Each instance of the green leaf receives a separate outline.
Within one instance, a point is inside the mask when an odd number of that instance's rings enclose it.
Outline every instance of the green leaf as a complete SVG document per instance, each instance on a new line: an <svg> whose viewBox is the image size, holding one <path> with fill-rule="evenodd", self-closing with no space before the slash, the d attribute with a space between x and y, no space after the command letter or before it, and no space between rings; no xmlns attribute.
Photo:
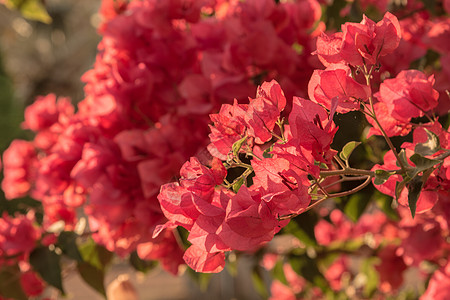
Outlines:
<svg viewBox="0 0 450 300"><path fill-rule="evenodd" d="M237 141L232 145L232 151L234 156L237 157L239 156L239 152L241 148L247 139L247 136L244 136L244 137Z"/></svg>
<svg viewBox="0 0 450 300"><path fill-rule="evenodd" d="M362 272L365 276L366 280L363 291L365 298L369 299L372 298L378 287L379 279L378 273L376 269L375 268L375 263L380 259L376 257L372 257L365 260L362 265Z"/></svg>
<svg viewBox="0 0 450 300"><path fill-rule="evenodd" d="M78 272L85 282L95 290L101 294L106 298L106 291L104 285L104 278L105 272L86 262L81 262L77 264L77 266Z"/></svg>
<svg viewBox="0 0 450 300"><path fill-rule="evenodd" d="M30 263L35 271L49 284L57 288L64 294L62 283L60 261L60 256L46 247L38 247L31 253L29 259Z"/></svg>
<svg viewBox="0 0 450 300"><path fill-rule="evenodd" d="M416 210L416 204L417 202L424 185L434 170L431 168L423 172L423 176L417 176L410 181L407 186L408 190L408 202L411 212L413 218L414 218Z"/></svg>
<svg viewBox="0 0 450 300"><path fill-rule="evenodd" d="M289 261L294 271L303 277L308 281L312 283L313 285L318 287L325 291L328 285L326 280L323 275L318 268L317 261L310 258L306 255L302 255L300 256L291 256Z"/></svg>
<svg viewBox="0 0 450 300"><path fill-rule="evenodd" d="M394 221L398 221L400 219L398 214L396 210L392 207L392 202L394 201L392 197L385 195L377 191L373 194L373 199L375 199L375 201L378 207L385 213L388 218Z"/></svg>
<svg viewBox="0 0 450 300"><path fill-rule="evenodd" d="M292 44L292 49L299 55L301 55L303 53L304 49L305 48L301 45L297 43L293 43L295 44Z"/></svg>
<svg viewBox="0 0 450 300"><path fill-rule="evenodd" d="M361 144L361 142L351 141L352 142L348 142L343 148L339 155L342 160L347 161L354 150L357 146Z"/></svg>
<svg viewBox="0 0 450 300"><path fill-rule="evenodd" d="M283 260L278 260L272 272L273 276L273 278L278 280L282 283L286 285L289 285L285 276L285 275L283 267L284 263Z"/></svg>
<svg viewBox="0 0 450 300"><path fill-rule="evenodd" d="M270 152L272 151L275 144L272 144L270 147L265 150L264 150L263 154L263 158L270 158L274 155Z"/></svg>
<svg viewBox="0 0 450 300"><path fill-rule="evenodd" d="M80 275L84 280L87 284L100 293L105 296L104 279L105 270L107 265L109 264L113 257L113 253L105 249L104 247L97 244L90 238L88 241L79 247L79 251L83 260L82 262L78 263L77 267Z"/></svg>
<svg viewBox="0 0 450 300"><path fill-rule="evenodd" d="M257 266L253 271L252 274L252 281L254 286L256 290L263 298L263 299L267 299L269 295L269 293L266 285L262 276L261 272Z"/></svg>
<svg viewBox="0 0 450 300"><path fill-rule="evenodd" d="M317 246L317 242L315 236L314 227L318 220L317 215L312 211L307 212L303 214L299 217L292 220L283 228L283 233L291 234L297 238L303 243L308 246Z"/></svg>
<svg viewBox="0 0 450 300"><path fill-rule="evenodd" d="M410 165L407 159L405 150L403 148L398 154L400 162L402 163L405 168L409 167ZM398 161L396 163L400 168L400 165Z"/></svg>
<svg viewBox="0 0 450 300"><path fill-rule="evenodd" d="M244 176L241 176L234 184L232 187L234 192L237 193L242 185L243 185L244 181Z"/></svg>
<svg viewBox="0 0 450 300"><path fill-rule="evenodd" d="M106 266L111 260L113 256L113 253L105 249L104 247L97 244L90 238L88 241L79 247L79 251L84 261L101 270L104 270Z"/></svg>
<svg viewBox="0 0 450 300"><path fill-rule="evenodd" d="M325 163L318 161L314 161L314 165L319 166L320 169L329 169L329 168Z"/></svg>
<svg viewBox="0 0 450 300"><path fill-rule="evenodd" d="M370 201L370 197L368 197L365 195L361 193L357 193L352 195L351 195L349 200L346 205L344 209L345 214L354 222L356 223L364 212L366 208Z"/></svg>
<svg viewBox="0 0 450 300"><path fill-rule="evenodd" d="M402 180L401 182L396 181L395 194L395 198L398 200L401 194L401 193L405 187L407 182L406 180Z"/></svg>
<svg viewBox="0 0 450 300"><path fill-rule="evenodd" d="M12 9L16 9L20 11L23 16L28 19L42 22L48 24L52 22L52 19L48 13L42 0L6 0L5 4L8 8Z"/></svg>
<svg viewBox="0 0 450 300"><path fill-rule="evenodd" d="M436 0L421 0L421 1L427 10L428 11L432 13L433 15L436 14Z"/></svg>
<svg viewBox="0 0 450 300"><path fill-rule="evenodd" d="M16 265L2 265L0 269L0 298L12 298L18 300L26 300L28 299L22 288L20 281L20 268Z"/></svg>
<svg viewBox="0 0 450 300"><path fill-rule="evenodd" d="M433 132L426 129L425 130L426 132L428 137L427 141L424 143L420 143L415 146L414 152L423 156L431 155L435 153L441 149L440 144L439 137Z"/></svg>
<svg viewBox="0 0 450 300"><path fill-rule="evenodd" d="M413 154L410 158L410 160L417 166L407 171L407 174L411 179L418 175L419 173L431 168L436 165L442 162L441 161L441 160L430 159L426 158L419 154Z"/></svg>
<svg viewBox="0 0 450 300"><path fill-rule="evenodd" d="M58 245L64 254L80 263L84 259L82 258L77 245L76 240L78 237L77 233L66 231L62 231L64 232L61 232L58 238Z"/></svg>
<svg viewBox="0 0 450 300"><path fill-rule="evenodd" d="M187 268L187 271L191 278L192 279L196 282L199 288L202 292L206 292L207 290L212 277L212 274L210 273L203 273L197 272L191 269L192 268Z"/></svg>
<svg viewBox="0 0 450 300"><path fill-rule="evenodd" d="M144 260L139 257L136 251L135 251L130 254L129 261L131 266L136 270L140 272L145 273L153 269L157 264L156 262L152 261Z"/></svg>
<svg viewBox="0 0 450 300"><path fill-rule="evenodd" d="M408 202L412 217L414 218L415 217L417 201L420 195L423 185L422 177L421 176L417 176L411 180L408 184L407 186L408 192Z"/></svg>
<svg viewBox="0 0 450 300"><path fill-rule="evenodd" d="M375 170L375 175L374 184L376 185L380 185L384 183L388 180L390 176L395 174L395 172L389 172L384 170L378 169L380 170Z"/></svg>

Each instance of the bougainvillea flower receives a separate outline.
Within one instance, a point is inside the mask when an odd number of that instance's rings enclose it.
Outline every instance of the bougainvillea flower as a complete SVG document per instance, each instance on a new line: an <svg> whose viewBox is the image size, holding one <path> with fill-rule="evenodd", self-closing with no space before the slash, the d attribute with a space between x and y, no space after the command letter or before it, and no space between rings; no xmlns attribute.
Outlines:
<svg viewBox="0 0 450 300"><path fill-rule="evenodd" d="M280 85L274 80L270 82L265 82L258 88L255 100L250 98L250 103L247 105L238 104L236 100L233 105L223 105L219 113L210 115L213 126L210 126L211 130L210 138L211 142L208 149L212 155L225 161L234 143L246 135L254 139L255 143L259 144L263 144L272 138L272 132L279 117L286 105L286 99Z"/></svg>
<svg viewBox="0 0 450 300"><path fill-rule="evenodd" d="M386 135L390 137L395 136L404 136L408 134L412 130L412 126L409 122L405 122L393 117L389 111L387 104L383 102L378 102L374 104L374 110L378 121L382 127L386 134ZM372 126L367 134L367 138L373 135L382 135L382 133L379 129L377 124L374 119L366 115L366 119Z"/></svg>
<svg viewBox="0 0 450 300"><path fill-rule="evenodd" d="M344 276L345 272L349 270L349 260L347 256L343 255L341 255L329 266L328 266L327 270L324 275L326 279L327 279L329 283L331 288L335 291L337 291L341 290L342 286L342 277Z"/></svg>
<svg viewBox="0 0 450 300"><path fill-rule="evenodd" d="M140 258L146 260L159 260L163 268L167 271L177 276L178 272L179 266L183 264L183 252L178 243L175 237L173 232L169 230L166 230L156 238L150 242L142 243L137 246L137 253Z"/></svg>
<svg viewBox="0 0 450 300"><path fill-rule="evenodd" d="M200 164L197 158L191 158L191 160L185 163L180 172L181 176L180 183L170 183L162 186L158 198L164 215L169 219L168 226L176 225L182 226L188 230L191 230L197 218L201 215L217 216L224 213L224 209L220 203L220 197L219 192L215 192L214 187L223 181L226 174L221 163L214 162L212 169L207 168Z"/></svg>
<svg viewBox="0 0 450 300"><path fill-rule="evenodd" d="M330 110L333 99L337 99L338 105L336 111L340 113L345 113L354 110L360 110L360 102L365 102L371 94L370 88L366 85L363 85L354 80L351 76L351 71L349 67L345 65L334 64L323 70L315 70L308 85L308 93L311 100L322 105Z"/></svg>
<svg viewBox="0 0 450 300"><path fill-rule="evenodd" d="M409 122L411 118L424 116L424 114L437 106L438 102L439 94L433 87L435 80L432 74L429 78L422 72L415 70L407 70L405 71L401 71L395 78L385 80L380 86L379 94L377 94L377 98L381 101L385 103L392 116L404 122Z"/></svg>
<svg viewBox="0 0 450 300"><path fill-rule="evenodd" d="M268 300L295 300L297 299L294 292L293 292L291 288L282 283L278 280L273 280L271 284L270 291L271 296Z"/></svg>
<svg viewBox="0 0 450 300"><path fill-rule="evenodd" d="M209 253L194 245L191 245L185 252L183 258L189 267L190 267L197 272L208 273L217 273L223 270L225 263L225 255L223 252L219 252Z"/></svg>
<svg viewBox="0 0 450 300"><path fill-rule="evenodd" d="M308 100L298 97L294 97L292 110L289 116L290 129L294 140L288 142L291 145L298 145L311 152L315 160L325 162L327 158L334 155L334 151L330 150L331 143L338 128L337 128L332 120L334 114L333 107L330 116L324 108L318 104Z"/></svg>
<svg viewBox="0 0 450 300"><path fill-rule="evenodd" d="M316 44L317 48L315 54L317 54L319 58L323 65L327 67L333 64L345 64L346 62L340 54L340 49L341 51L343 32L337 32L331 35L323 33L319 36L318 36Z"/></svg>
<svg viewBox="0 0 450 300"><path fill-rule="evenodd" d="M214 187L221 184L226 176L227 172L223 165L221 161L216 158L213 158L212 163L212 167L208 168L201 164L197 158L192 157L189 162L190 163L185 163L180 171L180 177L181 175L180 184L188 190L194 194L204 199L210 198L214 192Z"/></svg>
<svg viewBox="0 0 450 300"><path fill-rule="evenodd" d="M245 114L244 118L247 128L247 135L255 138L255 143L262 144L268 141L272 138L272 132L279 117L281 112L283 111L286 105L286 99L280 86L274 79L270 82L265 82L258 88L256 97L255 99L251 99Z"/></svg>
<svg viewBox="0 0 450 300"><path fill-rule="evenodd" d="M447 299L450 291L450 261L447 261L447 265L439 270L435 272L430 280L428 287L425 293L421 296L420 300L443 300ZM450 3L448 6L450 7Z"/></svg>
<svg viewBox="0 0 450 300"><path fill-rule="evenodd" d="M257 192L249 190L246 186L242 186L236 195L231 198L226 209L226 217L219 233L219 235L226 245L233 249L244 251L254 250L258 248L263 244L271 240L276 232L280 223L272 213L265 202L261 200L261 195Z"/></svg>
<svg viewBox="0 0 450 300"><path fill-rule="evenodd" d="M384 56L392 52L397 48L401 38L401 29L397 18L387 11L382 20L376 23L363 15L363 20L359 23L354 23L348 22L342 25L342 33L336 33L331 36L322 35L318 38L317 45L317 51L315 52L327 67L329 64L345 62L354 66L361 66L365 64L374 64L378 62L379 57Z"/></svg>
<svg viewBox="0 0 450 300"><path fill-rule="evenodd" d="M405 264L410 265L418 266L421 262L430 260L430 261L440 256L440 255L443 250L443 245L444 241L442 238L443 233L440 224L434 220L424 219L426 220L414 220L416 224L410 226L406 225L404 227L404 236L400 245L396 253L397 255L401 256L405 263Z"/></svg>
<svg viewBox="0 0 450 300"><path fill-rule="evenodd" d="M44 290L45 286L45 285L42 279L33 271L29 270L30 271L23 272L20 277L20 282L22 287L24 291L28 297L38 296L42 294Z"/></svg>
<svg viewBox="0 0 450 300"><path fill-rule="evenodd" d="M286 105L286 98L283 91L278 83L274 80L270 81L272 82L264 82L262 85L258 86L256 97L257 98L264 98L270 100L277 108L279 112L283 111Z"/></svg>
<svg viewBox="0 0 450 300"><path fill-rule="evenodd" d="M9 216L5 212L0 219L0 253L4 253L7 256L11 256L19 254L29 254L34 249L36 241L40 238L41 232L33 225L34 219L34 214L22 215L14 218Z"/></svg>
<svg viewBox="0 0 450 300"><path fill-rule="evenodd" d="M219 113L210 115L211 120L214 126L210 126L211 132L209 138L211 142L208 146L209 151L213 156L226 161L228 154L232 148L233 144L244 136L246 127L244 120L244 115L248 105L238 104L236 100L233 105L226 104L222 105Z"/></svg>
<svg viewBox="0 0 450 300"><path fill-rule="evenodd" d="M292 214L298 214L308 206L310 202L310 197L308 193L308 188L310 183L307 177L308 173L297 168L291 168L291 161L283 158L274 157L272 158L267 158L261 161L255 160L251 162L255 173L253 180L254 188L259 188L263 194L262 198L266 203L273 215L278 216L282 216Z"/></svg>
<svg viewBox="0 0 450 300"><path fill-rule="evenodd" d="M255 143L262 144L268 141L272 138L272 132L279 117L280 112L275 104L269 100L265 98L257 98L251 100L244 118L247 126L247 134L250 136L255 138Z"/></svg>
<svg viewBox="0 0 450 300"><path fill-rule="evenodd" d="M38 166L37 154L33 143L22 140L14 140L10 145L8 149L4 151L3 158L4 178L2 182L2 190L4 191L6 199L13 199L22 197L28 194L32 186L32 182L36 176L35 173Z"/></svg>
<svg viewBox="0 0 450 300"><path fill-rule="evenodd" d="M50 95L37 97L34 103L28 106L25 110L24 114L25 120L22 124L23 128L32 130L36 132L47 129L56 123L67 123L69 119L74 113L74 109L69 98L58 98L58 100L54 94L48 94Z"/></svg>
<svg viewBox="0 0 450 300"><path fill-rule="evenodd" d="M432 26L426 34L425 41L431 48L442 54L446 54L450 52L450 21L448 18L444 18L443 20L432 25Z"/></svg>
<svg viewBox="0 0 450 300"><path fill-rule="evenodd" d="M315 159L313 154L310 150L306 150L300 146L298 140L292 138L288 138L288 143L284 144L277 144L273 147L272 154L276 155L277 158L282 158L288 161L290 165L288 169L295 172L299 175L306 174L318 177L320 172L320 168L315 163Z"/></svg>
<svg viewBox="0 0 450 300"><path fill-rule="evenodd" d="M326 246L330 244L335 241L341 241L346 240L350 238L352 234L352 224L350 220L339 210L333 210L330 215L331 223L323 219L318 222L314 228L315 236L319 244Z"/></svg>
<svg viewBox="0 0 450 300"><path fill-rule="evenodd" d="M193 219L185 215L180 205L182 196L185 190L184 188L177 183L170 183L162 186L158 199L160 203L162 211L166 217L170 220L172 225L178 226L182 226L187 229L190 230L193 224Z"/></svg>
<svg viewBox="0 0 450 300"><path fill-rule="evenodd" d="M400 287L403 282L403 273L407 268L407 267L402 258L402 256L397 255L397 246L393 245L389 245L381 249L377 256L381 259L380 264L376 265L375 268L377 270L380 277L380 289L385 293L393 292Z"/></svg>

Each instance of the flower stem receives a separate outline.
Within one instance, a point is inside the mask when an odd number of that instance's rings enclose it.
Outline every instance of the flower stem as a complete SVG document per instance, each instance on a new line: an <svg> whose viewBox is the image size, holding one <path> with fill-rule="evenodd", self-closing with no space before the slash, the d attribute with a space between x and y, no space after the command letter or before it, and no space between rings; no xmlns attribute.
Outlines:
<svg viewBox="0 0 450 300"><path fill-rule="evenodd" d="M373 97L371 94L369 97L369 101L371 109L369 116L371 116L376 123L378 128L381 132L389 147L393 152L403 172L407 169L406 168L400 159L399 155L396 149L392 143L392 142L379 122L377 118L376 113L374 107ZM371 85L370 78L373 70L373 66L368 72L366 65L364 65L364 73L366 81L366 83L369 87L370 89Z"/></svg>

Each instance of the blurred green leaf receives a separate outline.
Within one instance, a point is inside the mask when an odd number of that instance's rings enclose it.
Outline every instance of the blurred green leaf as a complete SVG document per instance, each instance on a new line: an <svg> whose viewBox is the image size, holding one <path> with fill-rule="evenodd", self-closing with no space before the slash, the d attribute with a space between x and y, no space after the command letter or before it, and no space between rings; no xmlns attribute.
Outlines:
<svg viewBox="0 0 450 300"><path fill-rule="evenodd" d="M139 257L136 251L135 251L130 254L129 261L131 266L136 270L140 272L145 273L153 269L157 264L156 262L152 261L144 260Z"/></svg>
<svg viewBox="0 0 450 300"><path fill-rule="evenodd" d="M267 287L262 276L261 271L259 268L260 267L255 267L252 273L252 281L256 291L265 299L268 298L269 294Z"/></svg>
<svg viewBox="0 0 450 300"><path fill-rule="evenodd" d="M86 262L81 262L77 264L77 268L80 275L86 283L106 298L106 291L104 285L104 278L105 272Z"/></svg>
<svg viewBox="0 0 450 300"><path fill-rule="evenodd" d="M385 195L377 191L376 190L372 197L374 198L377 205L386 215L388 218L394 221L398 221L399 220L399 216L397 212L392 206L392 202L394 201L392 197Z"/></svg>
<svg viewBox="0 0 450 300"><path fill-rule="evenodd" d="M77 268L80 275L86 283L101 294L106 297L104 285L104 278L105 270L107 266L113 258L113 253L105 249L104 247L97 244L91 239L89 239L79 247L79 251L83 260L83 261L78 263Z"/></svg>
<svg viewBox="0 0 450 300"><path fill-rule="evenodd" d="M352 195L351 195L349 200L346 205L344 209L344 212L352 221L356 223L364 212L366 208L370 201L370 197L362 193L357 193Z"/></svg>
<svg viewBox="0 0 450 300"><path fill-rule="evenodd" d="M49 284L57 288L64 294L64 290L62 284L61 272L60 261L60 255L56 254L54 251L50 250L46 247L38 247L31 253L29 259L30 263L35 271Z"/></svg>
<svg viewBox="0 0 450 300"><path fill-rule="evenodd" d="M308 281L312 283L313 285L318 287L324 291L327 289L328 284L326 280L323 275L318 268L316 260L311 258L306 255L302 255L300 256L292 256L289 258L289 262L296 273L303 277Z"/></svg>
<svg viewBox="0 0 450 300"><path fill-rule="evenodd" d="M64 232L61 232L58 238L58 245L65 255L79 262L83 260L77 246L76 240L78 237L77 233L66 231L62 231Z"/></svg>
<svg viewBox="0 0 450 300"><path fill-rule="evenodd" d="M104 247L97 244L91 239L90 239L79 247L79 251L84 262L88 263L97 268L103 271L107 265L111 261L113 257L113 253L109 251Z"/></svg>
<svg viewBox="0 0 450 300"><path fill-rule="evenodd" d="M211 273L203 273L197 272L191 269L192 268L187 268L187 271L190 276L190 278L194 280L198 285L198 286L202 292L205 292L207 289L209 285L212 275Z"/></svg>
<svg viewBox="0 0 450 300"><path fill-rule="evenodd" d="M19 10L24 17L28 19L42 22L48 24L52 22L52 19L48 13L42 0L5 0L5 4L8 8L13 9Z"/></svg>
<svg viewBox="0 0 450 300"><path fill-rule="evenodd" d="M302 215L292 220L283 228L283 232L286 233L291 234L297 238L306 245L311 246L317 246L317 242L315 237L314 228L318 220L317 215L313 211L309 211L309 212L301 214Z"/></svg>
<svg viewBox="0 0 450 300"><path fill-rule="evenodd" d="M372 298L373 295L376 291L378 287L379 280L378 273L375 268L375 264L379 259L376 257L372 257L365 260L364 261L362 265L362 272L365 276L366 280L363 291L365 297L368 299Z"/></svg>
<svg viewBox="0 0 450 300"><path fill-rule="evenodd" d="M286 285L288 285L287 279L286 279L283 267L284 263L284 261L282 260L278 260L274 267L273 272L272 270L273 278L278 280L282 283Z"/></svg>
<svg viewBox="0 0 450 300"><path fill-rule="evenodd" d="M6 265L2 265L0 272L0 294L1 298L12 298L18 300L24 300L28 299L22 288L20 281L20 268L16 265L12 265L10 266Z"/></svg>
<svg viewBox="0 0 450 300"><path fill-rule="evenodd" d="M436 12L436 0L421 0L421 1L424 5L426 9L434 15Z"/></svg>

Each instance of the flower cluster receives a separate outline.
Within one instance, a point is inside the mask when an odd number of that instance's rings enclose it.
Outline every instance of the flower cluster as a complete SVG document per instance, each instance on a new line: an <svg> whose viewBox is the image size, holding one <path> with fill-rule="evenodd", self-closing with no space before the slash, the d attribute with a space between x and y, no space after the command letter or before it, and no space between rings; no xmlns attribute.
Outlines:
<svg viewBox="0 0 450 300"><path fill-rule="evenodd" d="M229 184L237 193L231 191L221 184L226 182L227 170L216 156L211 162L211 169L204 166L194 157L182 167L180 183L165 184L158 197L164 214L170 221L163 226L181 226L190 231L188 239L193 245L185 252L185 261L195 270L205 272L218 272L223 268L225 256L223 252L231 250L252 251L269 241L287 222L279 218L283 216L302 213L312 200L308 193L309 182L308 175L319 177L319 167L315 165L315 158L324 163L328 163L334 152L329 149L336 129L331 116L319 105L301 98L295 98L289 118L291 125L284 127L280 122L280 114L286 104L286 99L278 83L274 81L259 86L256 99L250 99L249 105L224 105L218 114L210 116L215 122L210 147L222 157L224 153L231 153L232 157L227 157L226 166L230 168L238 167L245 168L244 174ZM284 137L282 144L274 143L269 158L260 147L273 139L277 132ZM251 160L251 165L241 161L238 155L242 153L251 153L256 159ZM244 184L250 172L254 172L253 183L249 188ZM277 123L279 128L275 130Z"/></svg>
<svg viewBox="0 0 450 300"><path fill-rule="evenodd" d="M45 285L42 279L30 267L28 262L31 253L35 248L37 243L41 238L41 231L37 226L34 215L31 213L14 217L10 217L5 213L0 220L0 267L3 278L8 273L10 277L15 275L14 263L19 262L20 276L17 281L22 288L26 296L30 297L39 295L43 292ZM10 284L17 280L13 279Z"/></svg>
<svg viewBox="0 0 450 300"><path fill-rule="evenodd" d="M402 274L409 267L417 266L425 260L438 262L439 258L446 259L448 223L450 149L448 143L449 132L442 127L435 115L439 93L434 87L435 78L416 70L401 71L396 77L383 80L377 84L373 79L375 73L379 71L381 58L394 51L400 44L401 30L398 20L393 14L387 13L378 24L365 17L361 23L344 23L343 33L323 34L317 40L317 55L326 66L326 70L315 70L308 84L309 100L294 96L290 113L284 118L282 112L288 102L277 81L265 82L258 88L255 99L250 98L248 104L233 103L223 105L219 113L211 115L211 131L208 149L213 158L202 162L194 157L181 168L179 183L164 184L158 197L163 211L169 221L159 229L180 225L189 231L188 241L192 244L184 254L185 263L198 272L217 272L223 269L225 252L232 250L253 251L263 246L293 218L307 211L329 198L350 195L364 188L372 181L378 190L395 198L399 204L410 209L398 208L403 219L398 223L389 220L382 212L363 216L355 227L336 209L329 214L333 225L322 219L315 227L317 242L325 246L370 235L372 256L382 258L382 263L377 266L382 290L390 293L403 283L402 276L392 277L392 269ZM338 129L332 119L337 112L343 114L351 111L361 111L372 126L368 135L383 135L390 149L385 156L383 165L374 165L371 171L351 168L348 159L357 143L349 142L339 155L330 147ZM342 274L348 269L349 257L341 256L325 274L333 289L339 292ZM342 181L364 181L355 188L339 193L331 193L331 188ZM400 153L393 145L389 137L408 134L413 129L413 140L400 146ZM274 293L288 293L275 282Z"/></svg>
<svg viewBox="0 0 450 300"><path fill-rule="evenodd" d="M101 11L103 22L99 29L103 37L98 47L99 51L94 67L83 76L86 97L75 108L67 98L58 98L54 95L39 97L26 109L23 127L36 133L33 141L15 140L3 155L5 180L1 183L7 199L14 199L29 195L43 203L45 230L57 221L63 221L67 230L73 230L79 218L78 208L83 207L93 238L109 250L124 256L136 250L146 259L160 259L168 270L176 274L181 261L181 252L172 233L162 234L156 241L151 237L155 227L166 222L156 197L161 185L176 177L180 168L186 159L201 152L207 141L208 115L233 96L243 98L255 91L257 82L275 77L286 85L291 94L304 90L307 78L316 62L308 58L313 46L312 40L321 12L319 2L312 0L277 4L271 0L263 1L147 1L103 1ZM159 247L172 250L165 254Z"/></svg>

